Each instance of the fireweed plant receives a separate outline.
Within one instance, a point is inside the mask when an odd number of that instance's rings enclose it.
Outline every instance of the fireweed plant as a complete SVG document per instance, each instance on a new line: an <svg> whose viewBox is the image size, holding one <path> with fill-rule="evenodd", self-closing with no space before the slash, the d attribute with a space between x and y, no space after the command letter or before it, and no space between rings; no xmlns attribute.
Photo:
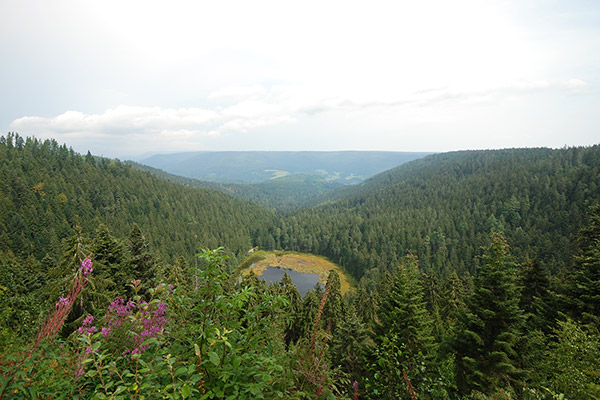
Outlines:
<svg viewBox="0 0 600 400"><path fill-rule="evenodd" d="M22 397L25 393L33 399L41 396L40 389L47 386L56 377L54 388L60 392L61 388L65 383L69 384L69 380L59 379L54 373L46 374L44 367L60 373L65 371L55 368L59 366L59 359L65 358L64 345L59 345L58 353L49 348L46 342L54 338L62 327L72 308L75 301L87 283L89 275L93 272L91 255L84 259L75 274L71 287L66 296L61 296L50 311L41 326L34 340L28 348L19 354L13 354L6 357L6 365L2 365L2 374L0 378L0 399L4 399L8 394L12 397ZM43 343L43 349L38 349ZM48 376L53 377L48 380Z"/></svg>
<svg viewBox="0 0 600 400"><path fill-rule="evenodd" d="M177 288L163 284L149 290L142 289L139 281L132 281L133 295L128 299L117 296L102 315L86 315L81 325L65 342L54 337L68 314L81 284L92 271L91 261L82 264L69 295L57 300L52 313L44 324L29 357L21 363L10 361L19 359L20 355L3 357L0 387L0 398L151 399L242 399L280 398L293 399L334 398L330 388L332 383L324 357L325 338L315 334L305 345L286 347L283 341L287 298L270 291L234 283L224 269L223 249L203 250L199 255L199 265L190 285Z"/></svg>

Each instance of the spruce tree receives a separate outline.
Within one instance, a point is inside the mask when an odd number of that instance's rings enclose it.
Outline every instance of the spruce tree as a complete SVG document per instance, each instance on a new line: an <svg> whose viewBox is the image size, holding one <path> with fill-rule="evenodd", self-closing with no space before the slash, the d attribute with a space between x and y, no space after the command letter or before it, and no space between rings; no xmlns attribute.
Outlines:
<svg viewBox="0 0 600 400"><path fill-rule="evenodd" d="M405 257L395 274L390 292L383 300L377 314L377 319L373 327L376 347L372 350L370 368L371 372L370 383L371 388L386 398L407 398L410 393L403 373L405 372L415 388L426 378L421 374L433 354L433 339L431 321L431 317L426 308L417 257L409 255Z"/></svg>
<svg viewBox="0 0 600 400"><path fill-rule="evenodd" d="M459 314L459 326L454 343L457 368L457 386L465 395L474 390L488 394L499 388L514 386L520 376L518 368L518 356L515 349L522 328L523 314L519 307L519 291L516 283L515 266L505 239L501 233L495 232L491 234L491 243L485 248L479 272L475 279L475 288L467 303L467 310Z"/></svg>
<svg viewBox="0 0 600 400"><path fill-rule="evenodd" d="M462 280L459 277L456 271L452 271L442 286L441 303L441 310L440 308L441 319L444 321L445 329L451 335L456 325L459 312L464 306L465 299L467 296L467 291Z"/></svg>
<svg viewBox="0 0 600 400"><path fill-rule="evenodd" d="M541 330L546 334L550 333L550 328L553 323L552 319L554 308L552 305L550 287L550 280L546 270L542 264L538 259L532 260L528 259L523 263L520 273L519 281L521 288L520 308L523 310L528 331Z"/></svg>
<svg viewBox="0 0 600 400"><path fill-rule="evenodd" d="M332 362L334 366L340 366L342 371L349 374L351 380L360 380L366 374L366 368L364 356L364 351L366 343L369 337L364 325L361 320L357 316L353 306L350 306L346 317L344 321L340 321L337 331L332 340L330 351Z"/></svg>
<svg viewBox="0 0 600 400"><path fill-rule="evenodd" d="M343 320L345 316L345 310L344 303L341 292L341 285L339 276L336 271L332 270L328 276L327 285L329 287L328 296L324 306L322 318L324 328L330 327L330 333L334 334L338 326Z"/></svg>
<svg viewBox="0 0 600 400"><path fill-rule="evenodd" d="M125 248L121 241L114 237L109 230L104 224L100 224L96 231L96 236L93 242L93 256L95 264L95 270L98 276L112 280L115 284L110 289L120 294L124 294L126 290L126 285L130 283L135 278L132 271L126 266Z"/></svg>
<svg viewBox="0 0 600 400"><path fill-rule="evenodd" d="M287 273L284 273L281 283L282 289L282 293L288 300L288 304L285 309L286 315L286 323L284 333L285 341L286 345L297 342L300 338L302 328L300 326L302 315L302 299L296 287Z"/></svg>
<svg viewBox="0 0 600 400"><path fill-rule="evenodd" d="M580 231L578 239L578 245L579 249L578 253L575 257L575 265L572 273L567 283L568 299L572 315L576 320L580 320L584 323L591 323L600 329L600 203L591 207L588 226Z"/></svg>
<svg viewBox="0 0 600 400"><path fill-rule="evenodd" d="M154 284L155 272L155 261L150 251L148 243L137 223L135 222L129 237L129 246L130 252L129 265L129 269L133 274L135 279L140 279L142 282L142 287L149 289Z"/></svg>

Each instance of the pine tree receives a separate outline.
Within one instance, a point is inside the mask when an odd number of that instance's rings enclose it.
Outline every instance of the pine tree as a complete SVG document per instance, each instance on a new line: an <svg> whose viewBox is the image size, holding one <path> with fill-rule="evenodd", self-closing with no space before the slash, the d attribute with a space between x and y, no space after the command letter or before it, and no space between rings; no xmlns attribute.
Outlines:
<svg viewBox="0 0 600 400"><path fill-rule="evenodd" d="M442 288L441 301L441 308L440 313L446 327L445 330L450 333L454 330L457 320L459 312L464 306L465 299L467 296L467 292L462 280L459 277L456 271L452 271L444 283Z"/></svg>
<svg viewBox="0 0 600 400"><path fill-rule="evenodd" d="M339 276L336 271L332 270L328 276L327 285L329 289L327 300L324 306L322 318L324 327L330 326L330 333L334 334L339 324L344 320L345 314L345 310L344 303L341 292L341 285Z"/></svg>
<svg viewBox="0 0 600 400"><path fill-rule="evenodd" d="M153 285L155 272L155 260L150 252L148 243L145 237L142 233L137 223L135 223L129 237L129 246L131 255L129 261L129 268L134 275L135 279L140 279L144 288L148 289Z"/></svg>
<svg viewBox="0 0 600 400"><path fill-rule="evenodd" d="M96 231L96 236L93 242L93 250L96 274L99 276L112 280L115 284L109 289L121 294L125 293L126 287L135 278L132 272L126 265L125 248L120 240L115 238L104 224L100 224Z"/></svg>
<svg viewBox="0 0 600 400"><path fill-rule="evenodd" d="M555 313L552 305L550 287L550 281L546 270L538 259L533 260L527 259L523 264L521 269L519 282L521 289L520 308L523 310L528 331L540 330L547 334L550 333L550 328L554 322L551 319Z"/></svg>
<svg viewBox="0 0 600 400"><path fill-rule="evenodd" d="M372 388L388 398L403 398L408 397L409 393L404 373L411 379L412 385L417 386L424 378L421 373L426 362L430 361L433 351L433 339L431 321L431 317L427 311L416 257L410 255L405 257L395 274L390 292L383 300L377 313L377 320L373 327L376 347L372 350L370 368L372 373L370 380ZM388 386L387 393L381 388Z"/></svg>
<svg viewBox="0 0 600 400"><path fill-rule="evenodd" d="M284 332L285 342L288 347L290 343L296 343L300 338L302 328L300 326L302 315L302 299L296 287L287 273L284 273L281 283L282 289L282 293L288 300L288 304L285 309L286 315L286 324Z"/></svg>
<svg viewBox="0 0 600 400"><path fill-rule="evenodd" d="M591 207L588 226L580 231L578 239L578 243L579 251L575 258L575 266L569 280L567 281L568 298L572 316L577 320L587 323L591 323L600 329L600 204Z"/></svg>
<svg viewBox="0 0 600 400"><path fill-rule="evenodd" d="M320 284L317 284L314 289L306 293L303 299L302 308L302 312L301 317L299 321L300 332L300 336L305 338L312 333L314 327L314 323L319 307L320 302L322 297L322 292Z"/></svg>
<svg viewBox="0 0 600 400"><path fill-rule="evenodd" d="M379 336L384 336L391 332L397 334L402 343L406 346L407 351L413 354L423 351L431 342L431 323L430 316L426 309L418 264L416 257L412 256L407 256L398 268L393 280L393 285L387 297L383 301L377 313L379 322L374 325L374 331Z"/></svg>
<svg viewBox="0 0 600 400"><path fill-rule="evenodd" d="M337 331L332 340L330 351L332 362L334 366L340 366L343 372L350 374L350 380L359 380L367 373L366 369L364 355L364 351L368 338L368 334L364 325L357 316L354 307L350 306L347 316L344 321L339 323Z"/></svg>
<svg viewBox="0 0 600 400"><path fill-rule="evenodd" d="M357 315L363 323L368 324L374 319L375 315L375 310L376 306L374 296L361 284L360 283L353 298L353 305L356 311Z"/></svg>
<svg viewBox="0 0 600 400"><path fill-rule="evenodd" d="M501 233L494 232L491 236L491 244L485 248L479 273L476 277L474 292L467 302L467 310L459 315L459 326L454 343L457 368L457 386L461 392L466 393L476 390L489 394L493 390L515 384L520 375L518 368L518 356L515 349L522 328L523 314L519 307L519 291L516 283L515 266L505 239Z"/></svg>

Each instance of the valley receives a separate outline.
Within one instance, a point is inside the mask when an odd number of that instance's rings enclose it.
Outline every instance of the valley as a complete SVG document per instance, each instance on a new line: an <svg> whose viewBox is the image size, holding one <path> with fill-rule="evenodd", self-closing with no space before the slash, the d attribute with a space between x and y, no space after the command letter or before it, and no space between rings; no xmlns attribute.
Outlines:
<svg viewBox="0 0 600 400"><path fill-rule="evenodd" d="M595 398L598 386L597 361L600 357L598 273L600 233L600 146L583 147L465 151L435 154L401 164L354 185L340 185L312 175L293 174L255 184L205 183L136 164L78 153L56 142L7 134L0 142L0 400L34 389L37 398L76 397L136 397L137 388L146 397L200 398L203 392L214 398L254 398L258 392L265 398L352 398L409 398L411 388L429 399L494 399L510 392L509 399L551 399L545 387L568 398ZM276 285L284 271L308 282L304 289L287 278Z"/></svg>
<svg viewBox="0 0 600 400"><path fill-rule="evenodd" d="M378 151L251 151L226 151L222 152L197 152L166 154L160 154L138 161L142 164L174 174L200 180L223 183L257 183L297 174L314 175L326 181L344 185L359 183L378 173L410 161L426 156L431 153L388 152Z"/></svg>

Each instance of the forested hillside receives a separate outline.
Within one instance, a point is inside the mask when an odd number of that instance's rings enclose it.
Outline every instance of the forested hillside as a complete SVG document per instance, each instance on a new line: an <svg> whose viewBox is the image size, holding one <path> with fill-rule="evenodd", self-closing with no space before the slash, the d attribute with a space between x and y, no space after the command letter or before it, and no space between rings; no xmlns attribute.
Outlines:
<svg viewBox="0 0 600 400"><path fill-rule="evenodd" d="M496 230L504 233L514 253L519 259L538 258L556 273L569 265L573 253L572 240L585 221L585 216L589 206L600 200L600 145L587 148L552 149L518 149L448 153L429 156L383 173L346 192L343 198L318 207L300 211L284 221L282 226L273 231L275 241L264 245L317 253L330 257L357 277L374 267L385 268L396 265L409 251L419 257L421 268L429 273L444 275L455 270L460 274L475 273L481 246L485 245L490 231Z"/></svg>
<svg viewBox="0 0 600 400"><path fill-rule="evenodd" d="M205 188L220 191L235 197L260 204L268 209L280 211L285 213L293 211L306 206L318 204L322 196L344 185L334 182L330 182L316 175L298 174L288 175L253 184L227 183L204 181L170 174L161 170L131 161L126 162L139 170L148 172L160 178L187 186Z"/></svg>
<svg viewBox="0 0 600 400"><path fill-rule="evenodd" d="M138 171L118 161L79 155L53 141L40 141L8 135L0 143L0 241L3 251L10 250L21 258L32 256L39 260L48 255L56 260L60 249L60 241L74 233L74 226L80 225L84 234L93 234L100 223L104 224L118 237L127 237L135 224L139 226L154 250L169 262L182 255L188 256L200 247L212 248L224 245L232 255L244 254L253 244L253 235L262 225L269 226L273 223L271 214L260 207L233 198L217 191L179 186Z"/></svg>
<svg viewBox="0 0 600 400"><path fill-rule="evenodd" d="M459 399L591 399L600 397L600 145L586 148L471 151L433 155L392 169L356 186L329 193L321 205L282 215L218 191L192 187L194 182L173 183L114 160L77 154L62 144L9 134L0 141L0 399L108 398L115 399ZM240 276L232 273L234 265L251 265L261 254L246 252L255 245L267 249L299 250L327 256L357 278L356 288L343 296L338 273L330 272L325 288L318 285L302 298L287 274L280 283L266 284L255 275ZM290 194L298 188L288 179Z"/></svg>

